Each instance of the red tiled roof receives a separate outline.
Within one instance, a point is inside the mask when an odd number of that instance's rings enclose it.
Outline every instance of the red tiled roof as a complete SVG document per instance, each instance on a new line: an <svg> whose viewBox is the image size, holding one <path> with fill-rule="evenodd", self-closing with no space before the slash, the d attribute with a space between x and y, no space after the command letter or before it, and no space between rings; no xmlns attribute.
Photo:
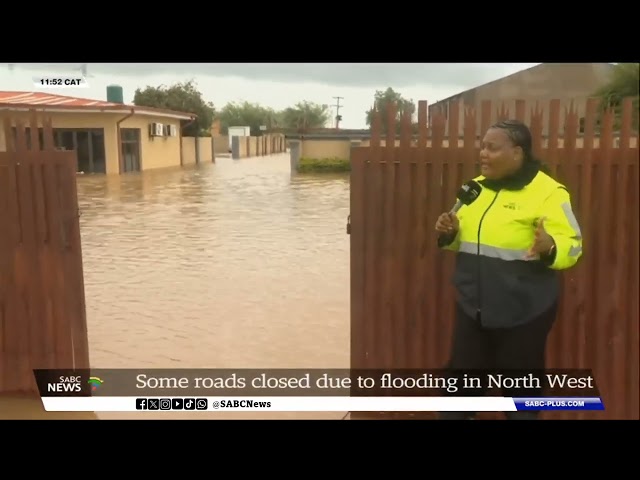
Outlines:
<svg viewBox="0 0 640 480"><path fill-rule="evenodd" d="M116 103L72 97L41 92L4 92L0 91L0 104L12 104L48 106L55 106L92 107L110 107L123 106Z"/></svg>
<svg viewBox="0 0 640 480"><path fill-rule="evenodd" d="M156 114L160 116L173 116L181 118L193 118L195 115L188 113L148 107L143 107L91 99L87 99L47 93L43 92L0 91L0 108L10 109L12 108L36 108L46 110L56 109L73 110L96 110L107 111L111 110L115 111L130 112L132 108L139 113Z"/></svg>

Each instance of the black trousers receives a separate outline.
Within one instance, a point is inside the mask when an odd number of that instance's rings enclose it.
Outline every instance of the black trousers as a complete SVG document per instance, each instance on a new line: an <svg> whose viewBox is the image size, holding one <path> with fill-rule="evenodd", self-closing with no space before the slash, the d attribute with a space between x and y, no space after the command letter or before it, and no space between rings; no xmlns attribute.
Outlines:
<svg viewBox="0 0 640 480"><path fill-rule="evenodd" d="M466 372L472 377L474 370L478 372L498 371L523 373L528 372L542 373L545 367L545 358L547 338L556 318L558 307L555 303L548 311L525 324L511 328L491 329L482 327L478 318L470 317L457 305L456 315L449 369L462 375ZM512 397L526 397L541 396L542 392L535 388L502 390L501 395ZM476 415L472 412L441 412L440 419L471 419ZM507 412L507 419L537 419L537 412ZM477 389L477 396L485 395L486 389Z"/></svg>

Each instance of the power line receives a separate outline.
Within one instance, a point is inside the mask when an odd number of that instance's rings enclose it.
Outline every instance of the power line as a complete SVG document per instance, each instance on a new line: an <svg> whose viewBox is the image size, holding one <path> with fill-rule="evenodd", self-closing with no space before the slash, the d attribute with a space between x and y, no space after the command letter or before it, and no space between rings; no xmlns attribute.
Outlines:
<svg viewBox="0 0 640 480"><path fill-rule="evenodd" d="M336 118L335 116L336 124L336 129L339 129L339 125L342 118L339 112L340 112L340 108L342 107L340 104L340 100L344 99L344 97L336 96L337 97L332 97L336 100L336 104L331 106L336 107Z"/></svg>

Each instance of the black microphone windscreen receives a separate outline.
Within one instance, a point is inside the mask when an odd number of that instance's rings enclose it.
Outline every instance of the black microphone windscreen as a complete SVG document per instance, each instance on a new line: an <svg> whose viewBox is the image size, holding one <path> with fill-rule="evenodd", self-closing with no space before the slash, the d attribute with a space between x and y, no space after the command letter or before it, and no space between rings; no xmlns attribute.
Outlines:
<svg viewBox="0 0 640 480"><path fill-rule="evenodd" d="M477 199L481 192L482 188L480 184L474 180L470 180L462 185L457 194L457 197L463 204L468 205L472 203Z"/></svg>

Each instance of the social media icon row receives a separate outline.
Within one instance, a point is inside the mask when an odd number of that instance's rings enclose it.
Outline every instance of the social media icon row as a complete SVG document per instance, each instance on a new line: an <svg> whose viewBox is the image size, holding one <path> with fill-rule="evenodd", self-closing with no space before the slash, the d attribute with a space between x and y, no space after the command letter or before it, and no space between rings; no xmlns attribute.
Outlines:
<svg viewBox="0 0 640 480"><path fill-rule="evenodd" d="M208 404L207 399L203 398L136 398L136 410L161 410L165 411L172 410L207 410Z"/></svg>

